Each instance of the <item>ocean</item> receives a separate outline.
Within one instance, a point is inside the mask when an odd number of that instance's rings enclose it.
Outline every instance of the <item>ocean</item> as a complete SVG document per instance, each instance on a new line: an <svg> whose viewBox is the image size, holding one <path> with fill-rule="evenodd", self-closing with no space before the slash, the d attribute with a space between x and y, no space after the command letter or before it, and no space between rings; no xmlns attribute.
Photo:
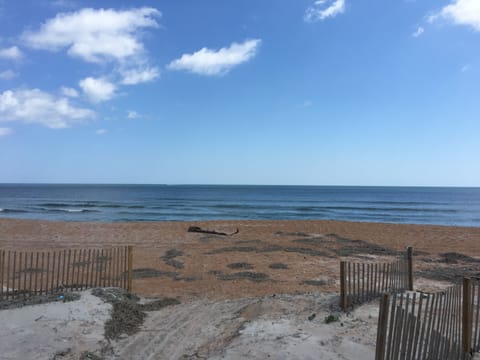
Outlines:
<svg viewBox="0 0 480 360"><path fill-rule="evenodd" d="M115 222L120 221L184 221L230 219L323 219L353 221L470 226L480 226L480 188L404 187L311 186L251 186L209 185L114 185L0 184L0 218L36 219L42 220Z"/></svg>

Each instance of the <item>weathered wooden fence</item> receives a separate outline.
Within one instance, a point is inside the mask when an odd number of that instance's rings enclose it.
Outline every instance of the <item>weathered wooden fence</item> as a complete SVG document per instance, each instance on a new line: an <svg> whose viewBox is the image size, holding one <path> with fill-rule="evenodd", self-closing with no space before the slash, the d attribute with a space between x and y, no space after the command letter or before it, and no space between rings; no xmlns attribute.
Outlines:
<svg viewBox="0 0 480 360"><path fill-rule="evenodd" d="M397 360L401 359L416 360L450 360L471 359L472 353L480 351L480 333L479 329L480 313L480 288L478 279L474 280L464 279L463 284L450 287L443 291L435 293L426 293L384 294L381 299L378 326L376 352L376 360Z"/></svg>
<svg viewBox="0 0 480 360"><path fill-rule="evenodd" d="M389 293L403 291L409 289L413 289L413 283L412 248L408 247L406 257L390 263L359 263L342 261L340 264L340 307L345 310L352 306L361 304L379 297L384 293Z"/></svg>
<svg viewBox="0 0 480 360"><path fill-rule="evenodd" d="M0 250L0 300L5 299L58 293L71 290L75 291L95 287L108 287L113 286L131 289L132 247L115 247L117 248L60 250L52 251L14 251Z"/></svg>

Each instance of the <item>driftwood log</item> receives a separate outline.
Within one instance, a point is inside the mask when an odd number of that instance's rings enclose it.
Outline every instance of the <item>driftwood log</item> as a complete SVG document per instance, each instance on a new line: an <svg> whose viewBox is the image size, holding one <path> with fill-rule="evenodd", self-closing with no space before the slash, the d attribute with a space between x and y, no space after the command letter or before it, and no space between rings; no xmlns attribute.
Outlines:
<svg viewBox="0 0 480 360"><path fill-rule="evenodd" d="M197 226L191 226L188 228L188 232L204 233L209 234L219 235L226 236L231 236L235 234L239 233L239 229L237 228L235 232L231 233L220 232L212 230L204 229L201 228Z"/></svg>

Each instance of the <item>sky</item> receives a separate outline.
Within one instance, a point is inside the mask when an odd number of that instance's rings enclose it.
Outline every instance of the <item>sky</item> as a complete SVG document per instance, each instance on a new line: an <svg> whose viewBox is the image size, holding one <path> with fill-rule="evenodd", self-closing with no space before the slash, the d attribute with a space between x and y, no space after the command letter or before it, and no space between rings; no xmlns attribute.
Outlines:
<svg viewBox="0 0 480 360"><path fill-rule="evenodd" d="M0 0L0 183L116 183L423 186L480 186L480 0L294 0L158 0L154 1Z"/></svg>

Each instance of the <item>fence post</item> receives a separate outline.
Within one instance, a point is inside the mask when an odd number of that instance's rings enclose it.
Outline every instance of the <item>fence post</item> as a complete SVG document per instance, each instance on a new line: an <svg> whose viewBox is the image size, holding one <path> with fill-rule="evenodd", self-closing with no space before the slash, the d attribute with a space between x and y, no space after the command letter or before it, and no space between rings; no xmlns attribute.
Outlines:
<svg viewBox="0 0 480 360"><path fill-rule="evenodd" d="M347 303L346 284L346 262L341 260L340 265L340 307L345 311L347 307Z"/></svg>
<svg viewBox="0 0 480 360"><path fill-rule="evenodd" d="M377 340L376 345L375 360L384 360L385 358L386 338L387 334L388 316L388 311L390 299L390 294L384 293L380 301L379 313L377 333Z"/></svg>
<svg viewBox="0 0 480 360"><path fill-rule="evenodd" d="M128 252L128 268L127 287L127 291L130 292L132 291L133 263L133 246L128 246L127 250Z"/></svg>
<svg viewBox="0 0 480 360"><path fill-rule="evenodd" d="M463 312L462 321L462 336L463 350L464 354L471 354L472 322L472 286L470 278L463 278L463 301L462 314Z"/></svg>
<svg viewBox="0 0 480 360"><path fill-rule="evenodd" d="M413 247L409 246L408 248L407 246L407 257L408 275L408 289L409 291L413 291Z"/></svg>

